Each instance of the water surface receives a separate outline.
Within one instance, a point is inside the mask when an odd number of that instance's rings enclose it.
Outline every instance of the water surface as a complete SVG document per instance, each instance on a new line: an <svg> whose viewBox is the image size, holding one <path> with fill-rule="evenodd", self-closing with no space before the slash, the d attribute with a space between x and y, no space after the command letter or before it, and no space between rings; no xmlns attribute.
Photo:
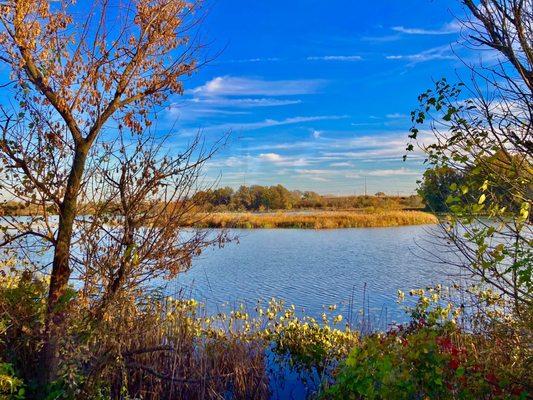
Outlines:
<svg viewBox="0 0 533 400"><path fill-rule="evenodd" d="M194 260L191 270L179 276L169 286L169 291L183 289L193 297L206 303L211 310L222 304L243 302L253 305L259 299L280 298L313 315L321 314L325 305L340 304L339 309L346 314L350 308L370 310L376 319L391 321L404 320L404 313L396 302L397 290L407 291L412 288L424 287L434 283L444 283L447 279L447 273L441 265L421 257L420 246L430 249L434 240L436 226L407 226L407 227L323 230L271 229L245 230L232 230L231 233L239 237L239 243L232 243L221 249L208 249L198 258Z"/></svg>

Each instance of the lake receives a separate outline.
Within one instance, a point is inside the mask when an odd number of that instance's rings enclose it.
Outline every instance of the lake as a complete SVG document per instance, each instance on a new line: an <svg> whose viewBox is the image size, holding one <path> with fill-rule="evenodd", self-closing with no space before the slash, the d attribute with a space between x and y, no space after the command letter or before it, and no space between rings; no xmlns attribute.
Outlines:
<svg viewBox="0 0 533 400"><path fill-rule="evenodd" d="M165 285L168 294L175 294L181 291L183 296L191 296L204 303L209 311L215 312L222 308L226 309L245 302L252 309L258 300L282 299L313 316L319 316L327 306L336 304L346 320L356 323L360 317L358 312L364 307L366 316L370 316L374 327L384 329L388 323L406 321L406 315L402 306L396 303L398 289L406 292L411 289L449 281L450 269L436 262L433 256L422 249L441 254L442 247L436 245L439 228L435 224L384 228L364 228L323 230L301 229L258 229L252 230L234 229L229 231L231 235L239 238L222 248L209 248L193 260L192 268ZM40 259L44 263L51 260L51 254L41 254ZM158 279L156 285L162 284Z"/></svg>
<svg viewBox="0 0 533 400"><path fill-rule="evenodd" d="M232 230L230 234L238 236L240 242L227 244L223 249L208 249L199 257L194 260L191 270L180 275L168 285L167 292L174 293L181 290L206 304L209 310L214 311L224 304L231 306L243 302L251 306L259 299L267 300L273 297L284 300L311 315L320 315L325 307L336 303L346 318L356 319L357 311L365 307L365 313L369 311L377 328L393 321L405 321L405 313L396 301L398 289L405 291L438 283L445 283L449 278L443 266L429 260L430 256L419 247L435 251L434 243L437 227L425 225L387 228L368 228L329 230L265 229L251 230Z"/></svg>

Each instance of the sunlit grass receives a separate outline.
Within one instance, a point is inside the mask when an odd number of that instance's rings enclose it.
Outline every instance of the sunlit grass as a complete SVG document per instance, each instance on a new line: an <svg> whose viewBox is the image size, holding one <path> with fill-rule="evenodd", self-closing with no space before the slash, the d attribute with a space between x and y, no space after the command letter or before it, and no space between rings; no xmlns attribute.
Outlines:
<svg viewBox="0 0 533 400"><path fill-rule="evenodd" d="M394 210L396 211L335 211L300 213L216 213L206 214L194 220L189 220L184 223L188 226L220 228L242 228L246 229L265 228L292 228L315 229L357 228L372 227L388 227L414 225L433 224L437 223L437 219L434 215L419 211Z"/></svg>

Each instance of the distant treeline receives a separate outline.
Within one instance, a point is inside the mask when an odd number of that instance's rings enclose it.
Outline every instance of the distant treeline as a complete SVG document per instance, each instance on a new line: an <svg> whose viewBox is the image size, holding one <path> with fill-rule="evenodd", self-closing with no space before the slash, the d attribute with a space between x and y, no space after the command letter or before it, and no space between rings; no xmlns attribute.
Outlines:
<svg viewBox="0 0 533 400"><path fill-rule="evenodd" d="M392 209L416 209L424 206L420 197L416 195L406 196L388 196L380 191L373 196L331 196L321 195L312 191L289 190L282 185L270 186L252 185L254 186L242 186L237 190L227 187L198 192L193 197L193 202L206 210L227 211L258 211L312 209L358 209L367 208Z"/></svg>
<svg viewBox="0 0 533 400"><path fill-rule="evenodd" d="M421 196L416 195L404 196L389 196L382 192L367 196L344 196L322 195L312 191L289 190L282 185L268 186L253 185L251 186L242 186L236 190L230 187L225 187L196 192L189 200L192 206L203 211L227 212L247 212L289 210L307 210L311 209L326 210L352 210L356 209L385 210L420 209L425 206ZM8 201L0 204L0 215L37 215L43 213L42 206L34 205L26 205L20 202ZM89 203L78 206L87 214L91 214L95 208L102 208L96 204ZM112 214L115 210L115 206L111 203L105 206ZM52 215L56 213L52 206L48 206L46 212Z"/></svg>
<svg viewBox="0 0 533 400"><path fill-rule="evenodd" d="M39 206L30 204L29 205L22 202L16 201L6 201L0 204L0 215L18 216L33 215L39 215L44 213L42 207L43 206ZM49 214L55 214L53 207L49 206L46 210Z"/></svg>

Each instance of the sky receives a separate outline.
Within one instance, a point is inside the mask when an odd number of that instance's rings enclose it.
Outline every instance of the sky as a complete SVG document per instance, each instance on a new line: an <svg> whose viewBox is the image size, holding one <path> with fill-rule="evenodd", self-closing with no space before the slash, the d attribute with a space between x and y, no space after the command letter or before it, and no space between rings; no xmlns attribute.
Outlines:
<svg viewBox="0 0 533 400"><path fill-rule="evenodd" d="M372 1L338 0L204 0L198 40L204 45L200 59L210 61L184 80L185 94L172 96L159 111L154 127L170 137L167 143L170 152L180 152L199 132L209 145L228 135L228 141L205 166L206 181L236 188L242 185L284 185L290 189L311 190L324 194L352 195L364 193L365 183L369 194L380 192L405 195L413 194L425 168L422 153L415 154L403 162L410 125L409 112L417 107L417 95L432 87L435 80L446 77L451 81L468 72L465 63L476 63L487 54L465 46L458 18L463 18L466 13L458 0L376 0Z"/></svg>
<svg viewBox="0 0 533 400"><path fill-rule="evenodd" d="M468 59L477 55L461 44L460 26L456 18L466 15L458 1L418 0L393 1L313 0L265 1L219 0L208 4L201 32L208 45L209 57L215 58L185 82L185 94L172 100L163 117L172 121L178 137L188 138L200 131L209 142L230 131L228 143L207 166L209 176L219 178L219 185L225 186L282 184L292 189L312 190L325 194L363 194L365 179L368 193L412 194L425 167L421 156L402 161L410 123L409 112L417 106L417 95L433 86L433 81L445 76L452 80L466 67L455 55Z"/></svg>

